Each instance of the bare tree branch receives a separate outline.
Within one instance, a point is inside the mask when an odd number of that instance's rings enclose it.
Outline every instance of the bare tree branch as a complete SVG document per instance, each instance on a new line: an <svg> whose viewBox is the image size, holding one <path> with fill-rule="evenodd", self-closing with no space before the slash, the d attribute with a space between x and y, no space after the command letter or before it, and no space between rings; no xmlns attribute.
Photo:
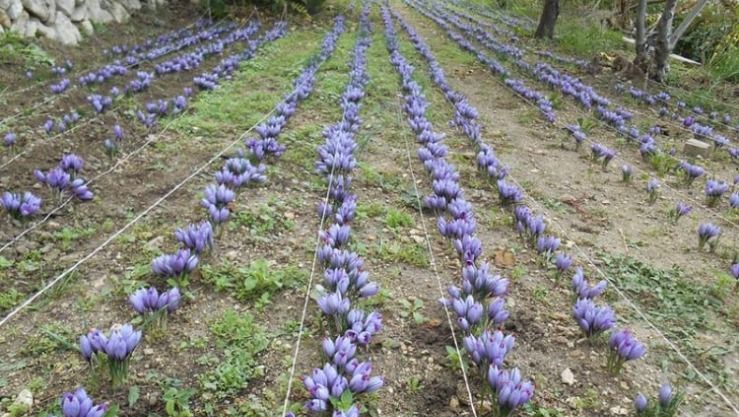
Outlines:
<svg viewBox="0 0 739 417"><path fill-rule="evenodd" d="M708 2L708 0L699 0L693 7L685 18L678 27L674 31L670 38L669 45L670 50L674 49L675 46L680 38L684 33L696 17L700 15L701 12Z"/></svg>

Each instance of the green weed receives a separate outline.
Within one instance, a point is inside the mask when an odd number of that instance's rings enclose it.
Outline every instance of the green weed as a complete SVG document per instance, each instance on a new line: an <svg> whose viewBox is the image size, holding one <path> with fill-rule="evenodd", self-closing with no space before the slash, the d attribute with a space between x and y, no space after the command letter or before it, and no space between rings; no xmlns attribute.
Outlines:
<svg viewBox="0 0 739 417"><path fill-rule="evenodd" d="M254 318L247 312L239 313L229 310L224 313L210 328L212 333L215 337L215 346L224 353L217 365L198 377L203 391L202 395L205 400L214 399L220 401L232 397L245 389L252 378L259 377L264 374L264 368L257 360L258 355L268 347L268 340L264 329L254 323Z"/></svg>

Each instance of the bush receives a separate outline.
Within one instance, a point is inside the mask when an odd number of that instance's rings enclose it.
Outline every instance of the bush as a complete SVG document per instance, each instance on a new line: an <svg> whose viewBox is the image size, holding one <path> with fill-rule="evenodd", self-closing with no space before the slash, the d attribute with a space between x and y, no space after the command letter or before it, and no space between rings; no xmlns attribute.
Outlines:
<svg viewBox="0 0 739 417"><path fill-rule="evenodd" d="M281 13L284 11L290 12L306 16L313 15L319 12L326 0L204 0L202 5L205 9L210 11L211 16L215 18L221 18L225 17L239 9L246 9L256 7L269 10L274 13Z"/></svg>

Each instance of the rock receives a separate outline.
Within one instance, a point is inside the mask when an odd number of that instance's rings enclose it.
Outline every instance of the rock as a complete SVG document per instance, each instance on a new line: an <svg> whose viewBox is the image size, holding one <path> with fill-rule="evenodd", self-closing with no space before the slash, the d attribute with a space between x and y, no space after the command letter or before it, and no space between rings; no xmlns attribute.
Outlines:
<svg viewBox="0 0 739 417"><path fill-rule="evenodd" d="M5 10L6 10L10 7L11 3L11 0L0 0L0 9Z"/></svg>
<svg viewBox="0 0 739 417"><path fill-rule="evenodd" d="M122 6L126 8L126 10L130 12L133 11L140 10L142 6L140 0L120 0L119 2Z"/></svg>
<svg viewBox="0 0 739 417"><path fill-rule="evenodd" d="M108 12L112 15L115 22L120 23L126 22L130 17L130 15L122 5L116 2L110 1L112 2L106 2L107 4L104 3Z"/></svg>
<svg viewBox="0 0 739 417"><path fill-rule="evenodd" d="M629 412L626 408L619 406L614 406L609 409L611 415L624 416L629 414Z"/></svg>
<svg viewBox="0 0 739 417"><path fill-rule="evenodd" d="M33 15L37 17L43 22L48 22L54 18L55 18L56 8L56 4L54 0L21 0L23 6L29 14Z"/></svg>
<svg viewBox="0 0 739 417"><path fill-rule="evenodd" d="M82 38L82 37L78 29L66 15L60 11L57 11L57 14L54 29L56 33L56 39L66 45L76 45Z"/></svg>
<svg viewBox="0 0 739 417"><path fill-rule="evenodd" d="M23 406L30 410L33 405L33 396L32 392L28 389L23 389L18 395L13 403L17 405Z"/></svg>
<svg viewBox="0 0 739 417"><path fill-rule="evenodd" d="M456 411L459 410L460 404L459 399L456 397L452 397L450 400L449 404L449 408L452 410Z"/></svg>
<svg viewBox="0 0 739 417"><path fill-rule="evenodd" d="M79 25L81 31L86 35L92 35L94 32L94 28L92 24L89 20L83 20Z"/></svg>
<svg viewBox="0 0 739 417"><path fill-rule="evenodd" d="M14 21L15 20L19 18L21 14L24 10L22 4L20 0L12 0L10 5L7 9L7 13L10 19Z"/></svg>
<svg viewBox="0 0 739 417"><path fill-rule="evenodd" d="M75 8L74 0L56 0L56 6L58 11L62 11L65 15L70 16L71 16Z"/></svg>
<svg viewBox="0 0 739 417"><path fill-rule="evenodd" d="M87 14L89 18L92 22L101 23L108 23L113 20L113 16L109 12L102 9L101 7L100 0L87 0Z"/></svg>
<svg viewBox="0 0 739 417"><path fill-rule="evenodd" d="M710 145L702 141L695 139L690 139L685 143L683 151L686 155L691 156L699 156L706 157L710 154L711 150Z"/></svg>
<svg viewBox="0 0 739 417"><path fill-rule="evenodd" d="M31 17L29 23L33 23L35 25L37 34L41 36L46 37L52 40L57 40L56 32L53 27L50 27L45 25L37 19L35 17Z"/></svg>
<svg viewBox="0 0 739 417"><path fill-rule="evenodd" d="M0 28L10 28L12 24L10 17L7 14L4 10L0 9Z"/></svg>
<svg viewBox="0 0 739 417"><path fill-rule="evenodd" d="M83 21L87 19L87 8L84 6L77 6L73 11L70 17L73 22L79 22Z"/></svg>
<svg viewBox="0 0 739 417"><path fill-rule="evenodd" d="M570 369L569 368L565 368L561 373L561 378L562 382L568 385L572 385L575 383L575 379L574 375Z"/></svg>

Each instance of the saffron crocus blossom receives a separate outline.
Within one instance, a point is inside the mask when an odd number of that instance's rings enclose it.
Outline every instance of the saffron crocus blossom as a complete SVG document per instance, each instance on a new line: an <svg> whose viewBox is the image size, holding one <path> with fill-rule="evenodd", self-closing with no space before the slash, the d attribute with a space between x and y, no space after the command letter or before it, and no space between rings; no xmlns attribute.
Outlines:
<svg viewBox="0 0 739 417"><path fill-rule="evenodd" d="M232 186L237 188L252 183L263 183L267 178L264 174L266 170L266 166L262 163L254 167L247 159L241 158L230 158L225 162L223 169L215 174L215 179L218 184L223 184Z"/></svg>
<svg viewBox="0 0 739 417"><path fill-rule="evenodd" d="M586 299L593 299L601 295L605 290L607 286L607 281L603 280L592 286L590 286L585 276L582 268L578 268L572 279L572 288L577 298Z"/></svg>
<svg viewBox="0 0 739 417"><path fill-rule="evenodd" d="M708 207L714 207L720 200L723 195L729 190L729 186L726 182L710 179L706 181L704 192L705 194Z"/></svg>
<svg viewBox="0 0 739 417"><path fill-rule="evenodd" d="M79 388L73 393L66 392L68 393L63 394L60 400L62 415L65 417L102 417L108 409L108 404L101 404L95 405L91 399L83 388Z"/></svg>
<svg viewBox="0 0 739 417"><path fill-rule="evenodd" d="M621 167L622 177L622 181L625 182L630 182L633 174L633 168L629 165L624 165Z"/></svg>
<svg viewBox="0 0 739 417"><path fill-rule="evenodd" d="M731 275L732 276L739 281L739 262L734 262L731 266L729 270L729 271Z"/></svg>
<svg viewBox="0 0 739 417"><path fill-rule="evenodd" d="M180 228L175 231L176 240L182 245L184 249L190 249L195 254L199 255L208 250L212 249L213 245L213 231L212 226L209 221L204 221L198 224L191 224L186 227L188 228Z"/></svg>
<svg viewBox="0 0 739 417"><path fill-rule="evenodd" d="M679 201L674 208L670 210L669 215L675 225L680 218L688 214L692 211L692 207L683 202Z"/></svg>
<svg viewBox="0 0 739 417"><path fill-rule="evenodd" d="M162 329L166 329L166 322L168 315L172 313L179 307L181 300L181 294L177 286L171 289L160 293L153 286L147 289L142 288L129 295L129 302L134 310L141 315L150 316L154 324Z"/></svg>
<svg viewBox="0 0 739 417"><path fill-rule="evenodd" d="M699 243L699 249L703 249L708 242L711 251L714 251L721 233L721 229L717 226L711 223L706 223L700 225L698 229Z"/></svg>
<svg viewBox="0 0 739 417"><path fill-rule="evenodd" d="M167 254L157 257L152 263L152 272L158 276L172 281L176 287L186 288L188 284L188 277L190 273L194 271L198 264L199 260L198 256L191 253L190 249L181 249L173 254Z"/></svg>
<svg viewBox="0 0 739 417"><path fill-rule="evenodd" d="M35 178L41 183L45 184L59 195L68 188L71 182L71 176L60 167L56 167L45 173L39 170L35 170L34 173Z"/></svg>
<svg viewBox="0 0 739 417"><path fill-rule="evenodd" d="M572 264L572 257L564 253L558 253L555 258L555 266L557 270L560 274L568 270Z"/></svg>
<svg viewBox="0 0 739 417"><path fill-rule="evenodd" d="M229 205L235 200L235 195L234 191L222 184L219 185L211 184L204 190L204 197L201 201L201 205L208 210L212 222L216 225L223 223L228 220L230 213Z"/></svg>
<svg viewBox="0 0 739 417"><path fill-rule="evenodd" d="M53 132L54 125L55 125L53 120L51 119L47 119L42 126L43 130L48 134L51 135Z"/></svg>
<svg viewBox="0 0 739 417"><path fill-rule="evenodd" d="M479 337L473 335L465 336L463 344L465 349L472 360L483 373L490 366L498 366L502 365L507 355L512 349L515 343L515 338L511 335L504 336L501 331L497 331L491 332L485 329Z"/></svg>
<svg viewBox="0 0 739 417"><path fill-rule="evenodd" d="M560 243L560 239L553 236L542 236L537 239L536 248L537 252L542 255L548 260L552 257L553 253L559 248Z"/></svg>
<svg viewBox="0 0 739 417"><path fill-rule="evenodd" d="M347 315L347 320L348 330L343 334L354 343L361 346L365 346L369 344L372 337L382 329L382 318L380 313L374 311L368 314L361 310L353 309Z"/></svg>
<svg viewBox="0 0 739 417"><path fill-rule="evenodd" d="M592 154L594 160L602 159L602 164L604 171L609 163L616 155L616 151L608 148L600 144L596 143L591 146L591 150Z"/></svg>
<svg viewBox="0 0 739 417"><path fill-rule="evenodd" d="M42 200L29 192L24 192L23 195L9 192L4 192L0 201L0 205L13 217L17 219L26 219L36 214L40 209Z"/></svg>
<svg viewBox="0 0 739 417"><path fill-rule="evenodd" d="M573 316L579 326L585 335L589 338L596 336L613 327L616 321L615 314L609 306L597 306L591 299L578 299L573 307Z"/></svg>
<svg viewBox="0 0 739 417"><path fill-rule="evenodd" d="M699 166L691 164L685 161L681 161L678 166L679 169L682 173L685 179L686 184L689 185L693 183L697 179L705 174L705 169Z"/></svg>
<svg viewBox="0 0 739 417"><path fill-rule="evenodd" d="M646 397L641 393L638 393L634 400L634 407L637 414L638 415L643 415L647 409L648 405L648 401Z"/></svg>
<svg viewBox="0 0 739 417"><path fill-rule="evenodd" d="M609 342L609 346L610 350L607 364L610 371L615 374L619 374L625 362L641 358L646 352L646 347L637 340L629 330L621 330L612 332Z"/></svg>
<svg viewBox="0 0 739 417"><path fill-rule="evenodd" d="M94 196L91 190L89 189L87 184L84 179L78 178L71 182L69 190L72 195L81 201L87 201L92 200Z"/></svg>
<svg viewBox="0 0 739 417"><path fill-rule="evenodd" d="M519 370L515 368L510 371L503 370L496 366L490 366L487 372L487 380L495 394L498 409L496 415L504 416L508 416L516 409L524 405L533 397L534 391L534 386L529 380L523 380Z"/></svg>
<svg viewBox="0 0 739 417"><path fill-rule="evenodd" d="M116 124L112 128L114 136L116 140L121 141L124 137L124 133L122 128L120 125Z"/></svg>
<svg viewBox="0 0 739 417"><path fill-rule="evenodd" d="M17 139L17 135L13 132L9 132L5 134L3 144L5 147L12 148L16 143Z"/></svg>
<svg viewBox="0 0 739 417"><path fill-rule="evenodd" d="M729 201L730 207L733 209L739 209L739 193L734 193L730 196Z"/></svg>
<svg viewBox="0 0 739 417"><path fill-rule="evenodd" d="M502 204L509 205L521 202L523 199L523 192L515 185L509 184L503 180L497 180L497 187L498 191Z"/></svg>
<svg viewBox="0 0 739 417"><path fill-rule="evenodd" d="M59 164L59 167L66 172L70 174L71 177L73 177L77 174L83 169L84 165L84 160L76 154L70 153L63 156Z"/></svg>
<svg viewBox="0 0 739 417"><path fill-rule="evenodd" d="M103 143L103 147L104 147L106 153L111 160L119 153L120 149L117 141L110 139L105 139Z"/></svg>
<svg viewBox="0 0 739 417"><path fill-rule="evenodd" d="M133 326L129 324L123 325L116 325L112 327L108 336L98 330L92 330L86 335L80 336L80 351L83 356L93 367L100 366L107 368L114 386L119 385L127 380L129 363L131 356L141 340L142 335L141 331L134 330Z"/></svg>
<svg viewBox="0 0 739 417"><path fill-rule="evenodd" d="M648 199L649 203L654 203L657 199L659 195L659 190L661 185L657 179L651 178L648 182L646 188L648 195Z"/></svg>

